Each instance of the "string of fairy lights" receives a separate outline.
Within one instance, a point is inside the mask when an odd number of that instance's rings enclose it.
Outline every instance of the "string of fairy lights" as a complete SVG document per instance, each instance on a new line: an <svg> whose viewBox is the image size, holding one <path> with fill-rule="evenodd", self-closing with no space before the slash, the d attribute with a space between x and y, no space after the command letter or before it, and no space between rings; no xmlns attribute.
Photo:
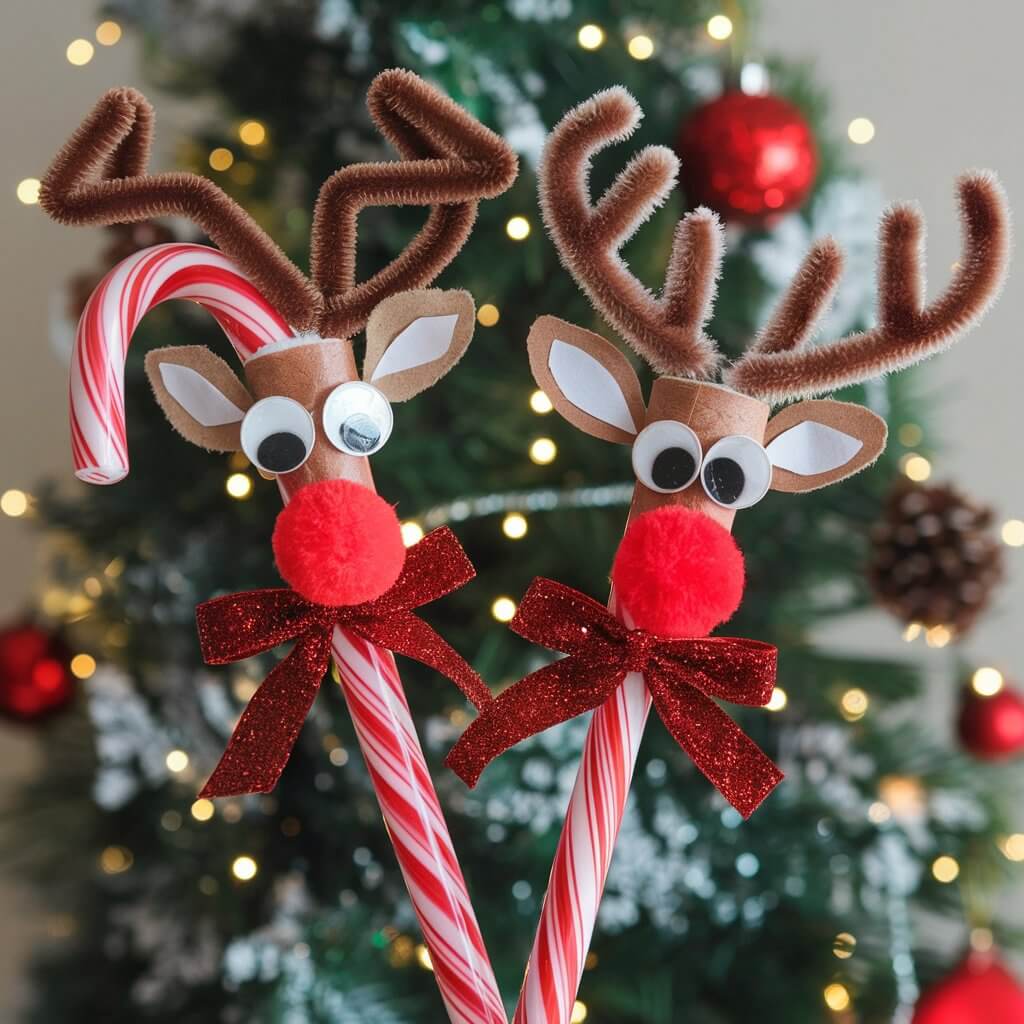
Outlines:
<svg viewBox="0 0 1024 1024"><path fill-rule="evenodd" d="M561 509L627 505L632 497L632 482L591 488L547 488L462 498L429 509L402 523L403 541L410 547L437 525L493 517L506 541L517 544L529 535L530 515ZM52 585L41 596L40 609L53 620L71 624L87 617L106 588L116 587L125 564L119 557L83 579L77 591ZM215 146L206 157L210 169L243 187L253 182L256 170L249 156L266 157L269 152L269 129L252 117L236 125L237 144ZM867 820L880 828L923 807L925 795L921 781L909 776L887 776L879 783L878 798L868 807ZM632 59L643 62L657 57L659 46L655 34L635 29L620 35L590 21L577 28L574 39L581 49L592 54L618 41ZM413 963L432 971L429 949L390 926L373 935L374 944L387 949L390 964L397 968ZM909 480L920 484L932 477L932 462L919 451L925 436L917 423L900 425L895 435L905 450L898 467ZM100 48L114 47L124 35L118 22L106 20L96 26L94 40L76 38L66 46L65 59L75 69L91 64ZM231 500L246 501L254 492L253 467L241 452L229 456L225 492ZM231 799L218 804L202 798L192 802L187 816L200 827L217 817L230 824L243 818L243 802ZM739 7L726 1L727 10L710 16L703 29L713 45L735 44ZM869 713L871 699L865 690L854 685L837 696L837 711L844 721L857 724ZM31 518L35 513L33 496L23 489L11 488L0 494L0 513L11 519ZM538 430L529 441L525 455L539 468L556 464L559 449L553 439ZM126 846L110 845L99 854L101 872L116 876L132 869L135 855ZM903 634L908 643L922 636L929 647L943 648L954 639L951 628L911 623ZM990 698L1002 690L1006 681L998 667L978 666L970 682L977 695ZM258 877L259 864L252 855L238 851L225 862L230 880L243 885ZM834 1013L842 1016L852 1007L853 995L843 980L832 980L823 989L824 1004ZM961 865L951 854L938 854L930 864L931 875L939 884L953 884L961 877ZM177 747L166 754L167 772L185 783L193 782L193 766L188 752ZM869 144L876 136L876 125L866 116L855 116L847 123L846 136L855 145ZM512 245L526 241L534 230L530 217L518 212L508 217L503 230ZM81 650L70 657L69 669L78 680L87 680L98 670L95 655ZM1001 837L997 846L1007 860L1024 864L1024 832ZM1008 518L1001 526L1001 541L1010 548L1024 548L1024 519ZM332 767L343 767L350 757L337 736L327 734L323 741L324 753ZM15 185L17 201L29 207L38 203L40 179L26 176ZM832 942L833 957L842 962L854 956L858 941L851 932L839 932ZM499 623L511 620L518 609L514 598L496 594L491 603L491 614ZM493 300L480 305L476 319L483 329L498 326L502 311ZM552 411L553 405L544 391L534 390L526 397L530 410L541 419ZM231 684L235 698L245 703L259 684L243 674ZM982 951L993 946L992 932L982 926L971 931L971 946ZM161 827L172 833L185 826L185 817L173 808L161 816ZM774 714L785 710L790 699L779 685L765 709ZM198 890L210 897L219 891L221 882L210 874L198 879ZM294 817L283 817L279 826L286 837L298 836L302 824ZM113 624L105 637L111 646L124 646L124 626ZM577 999L571 1014L572 1024L583 1024L589 1012L585 1004ZM262 797L260 805L268 814L277 809L272 798ZM593 968L597 957L590 953L586 967Z"/></svg>

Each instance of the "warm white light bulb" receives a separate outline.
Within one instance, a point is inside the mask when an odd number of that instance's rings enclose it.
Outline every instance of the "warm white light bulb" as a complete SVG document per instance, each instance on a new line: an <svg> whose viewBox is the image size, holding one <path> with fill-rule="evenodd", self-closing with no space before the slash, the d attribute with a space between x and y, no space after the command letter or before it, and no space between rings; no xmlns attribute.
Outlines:
<svg viewBox="0 0 1024 1024"><path fill-rule="evenodd" d="M244 473L233 473L226 479L225 488L228 494L237 500L243 500L249 497L253 489L253 483L251 477Z"/></svg>
<svg viewBox="0 0 1024 1024"><path fill-rule="evenodd" d="M843 1011L849 1008L851 1001L849 992L844 985L837 983L832 983L826 987L823 994L826 1005L832 1010L838 1012Z"/></svg>
<svg viewBox="0 0 1024 1024"><path fill-rule="evenodd" d="M75 66L83 66L89 63L93 57L95 50L93 44L87 40L79 38L72 41L68 46L66 50L66 57L69 63Z"/></svg>
<svg viewBox="0 0 1024 1024"><path fill-rule="evenodd" d="M990 666L982 666L975 671L972 677L972 686L976 693L985 697L995 696L1003 687L1005 679L999 670Z"/></svg>
<svg viewBox="0 0 1024 1024"><path fill-rule="evenodd" d="M598 49L605 42L605 33L601 27L591 22L580 27L577 34L577 39L579 44L583 49L591 51Z"/></svg>
<svg viewBox="0 0 1024 1024"><path fill-rule="evenodd" d="M251 857L246 855L242 855L235 858L231 866L231 870L233 875L237 880L245 882L249 881L255 877L258 871L258 866L256 861Z"/></svg>
<svg viewBox="0 0 1024 1024"><path fill-rule="evenodd" d="M645 34L636 34L628 40L627 47L628 52L634 59L643 61L649 59L653 54L655 50L655 44L651 37Z"/></svg>
<svg viewBox="0 0 1024 1024"><path fill-rule="evenodd" d="M510 217L506 224L506 232L509 238L516 241L521 241L526 239L531 233L531 226L529 220L525 217L521 215Z"/></svg>
<svg viewBox="0 0 1024 1024"><path fill-rule="evenodd" d="M718 14L710 18L707 24L707 31L709 36L716 41L723 41L729 38L733 33L733 24L730 18L723 14Z"/></svg>
<svg viewBox="0 0 1024 1024"><path fill-rule="evenodd" d="M259 146L265 142L267 134L266 127L260 122L256 120L249 120L242 123L239 128L239 137L242 142L249 146Z"/></svg>
<svg viewBox="0 0 1024 1024"><path fill-rule="evenodd" d="M19 201L26 205L34 205L38 202L41 184L38 178L30 178L21 179L16 188L16 194Z"/></svg>
<svg viewBox="0 0 1024 1024"><path fill-rule="evenodd" d="M413 520L409 520L401 523L401 533L403 542L406 547L412 547L424 538L424 531L420 524Z"/></svg>
<svg viewBox="0 0 1024 1024"><path fill-rule="evenodd" d="M502 526L502 530L507 538L517 540L522 538L528 533L528 523L526 517L519 513L510 513L503 518Z"/></svg>
<svg viewBox="0 0 1024 1024"><path fill-rule="evenodd" d="M531 444L529 452L530 457L533 462L539 465L547 465L554 461L557 454L557 447L552 439L543 437L537 439Z"/></svg>
<svg viewBox="0 0 1024 1024"><path fill-rule="evenodd" d="M96 41L105 46L113 46L122 38L122 30L120 25L116 21L107 20L98 25L95 34Z"/></svg>
<svg viewBox="0 0 1024 1024"><path fill-rule="evenodd" d="M16 518L24 515L28 509L29 505L28 495L23 491L16 489L11 489L4 492L0 497L0 509L5 515Z"/></svg>
<svg viewBox="0 0 1024 1024"><path fill-rule="evenodd" d="M1003 525L1001 532L1002 539L1005 544L1012 547L1019 547L1024 546L1024 520L1016 519L1009 519Z"/></svg>
<svg viewBox="0 0 1024 1024"><path fill-rule="evenodd" d="M496 325L500 319L500 312L497 306L491 303L486 303L481 305L477 313L477 320L480 325L486 327L490 327Z"/></svg>
<svg viewBox="0 0 1024 1024"><path fill-rule="evenodd" d="M551 400L546 393L539 389L532 392L529 401L530 406L533 411L541 416L551 412L553 408Z"/></svg>
<svg viewBox="0 0 1024 1024"><path fill-rule="evenodd" d="M857 117L850 121L848 128L848 136L850 140L856 144L867 144L875 137L875 127L870 119L863 117Z"/></svg>
<svg viewBox="0 0 1024 1024"><path fill-rule="evenodd" d="M909 479L915 482L924 482L931 476L932 466L928 459L916 453L912 453L903 457L900 461L900 465L903 472Z"/></svg>
<svg viewBox="0 0 1024 1024"><path fill-rule="evenodd" d="M932 866L932 873L935 879L941 883L948 884L956 880L960 873L960 866L957 860L951 856L947 855L942 855L934 860Z"/></svg>
<svg viewBox="0 0 1024 1024"><path fill-rule="evenodd" d="M77 679L84 680L90 678L95 672L97 666L95 659L90 655L86 653L79 653L72 658L69 666L72 673Z"/></svg>
<svg viewBox="0 0 1024 1024"><path fill-rule="evenodd" d="M515 616L517 609L515 601L508 597L504 596L496 598L491 607L492 616L499 622L509 622Z"/></svg>

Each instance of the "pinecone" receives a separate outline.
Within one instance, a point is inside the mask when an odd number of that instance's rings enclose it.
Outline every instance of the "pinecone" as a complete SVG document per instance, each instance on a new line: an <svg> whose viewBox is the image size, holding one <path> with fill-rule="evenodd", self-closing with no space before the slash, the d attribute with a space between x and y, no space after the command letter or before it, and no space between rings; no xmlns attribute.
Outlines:
<svg viewBox="0 0 1024 1024"><path fill-rule="evenodd" d="M948 485L923 486L902 480L886 501L884 518L871 529L873 552L866 576L879 603L905 624L919 623L926 627L945 626L958 636L966 632L989 603L992 591L1003 575L1002 546L992 530L994 510L976 503Z"/></svg>

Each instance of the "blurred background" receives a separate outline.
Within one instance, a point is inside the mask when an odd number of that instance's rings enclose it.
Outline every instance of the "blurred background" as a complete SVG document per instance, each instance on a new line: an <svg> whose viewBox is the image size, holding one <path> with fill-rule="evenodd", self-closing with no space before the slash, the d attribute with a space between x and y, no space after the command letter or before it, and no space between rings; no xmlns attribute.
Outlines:
<svg viewBox="0 0 1024 1024"><path fill-rule="evenodd" d="M195 801L242 707L273 661L204 669L194 637L193 606L214 594L276 583L268 542L278 497L242 458L199 453L167 428L141 375L141 354L158 345L204 342L228 355L214 325L189 309L162 308L144 321L126 372L132 475L118 487L89 489L71 478L66 390L74 323L92 288L115 262L154 242L199 237L185 221L75 230L50 223L35 200L45 165L105 88L128 83L143 89L158 111L153 169L189 168L213 176L304 268L315 191L335 167L389 155L365 113L363 94L378 70L401 64L436 82L517 148L524 172L509 194L483 205L472 241L441 282L469 287L478 305L477 337L464 363L440 387L398 411L394 441L374 461L380 492L396 502L410 534L452 521L480 577L427 616L496 685L517 679L542 657L500 625L536 573L601 596L627 508L629 453L590 440L554 418L530 382L523 344L532 318L548 311L605 332L560 268L536 210L534 167L545 132L570 105L615 82L627 85L648 114L635 142L672 145L683 159L683 187L625 253L641 278L659 287L673 227L684 209L703 201L726 219L729 250L711 334L735 357L764 320L814 236L833 233L848 252L846 277L821 335L830 340L872 324L876 220L890 200L919 199L927 219L930 296L944 286L960 253L953 181L966 167L996 168L1013 204L1024 191L1024 143L1013 122L1019 15L1003 4L692 0L623 4L558 0L386 4L351 1L9 0L4 9L0 221L6 241L1 288L9 325L2 393L6 442L0 461L0 808L0 1021L425 1021L443 1013L342 700L326 687L273 797ZM751 576L746 601L728 632L780 645L780 688L770 709L735 716L788 772L781 789L743 826L656 723L648 732L574 1020L611 1024L740 1024L754 1001L766 1022L1024 1021L1020 879L1024 850L1020 755L1024 744L1024 671L1015 626L1024 611L1024 480L1019 470L1020 295L1013 273L1000 303L967 341L923 367L840 397L867 403L890 422L890 450L871 472L806 498L772 494L736 524ZM517 992L583 735L579 723L508 753L470 795L439 763L470 717L450 688L417 666L401 666L505 997ZM361 221L360 272L367 275L401 248L423 211L371 210ZM635 147L632 142L602 156L595 179L603 186Z"/></svg>

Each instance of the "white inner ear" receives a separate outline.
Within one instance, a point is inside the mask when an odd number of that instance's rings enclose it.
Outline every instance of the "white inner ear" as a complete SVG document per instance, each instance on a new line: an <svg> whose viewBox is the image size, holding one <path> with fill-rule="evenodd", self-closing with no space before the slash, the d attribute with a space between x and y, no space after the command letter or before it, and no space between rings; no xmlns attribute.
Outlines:
<svg viewBox="0 0 1024 1024"><path fill-rule="evenodd" d="M637 428L619 383L611 372L594 357L581 348L557 339L552 344L549 353L548 366L564 397L584 412L603 422L632 434L637 434Z"/></svg>
<svg viewBox="0 0 1024 1024"><path fill-rule="evenodd" d="M766 449L773 466L804 476L812 476L832 471L848 463L863 448L863 441L825 424L810 420L806 420L785 431L770 442Z"/></svg>
<svg viewBox="0 0 1024 1024"><path fill-rule="evenodd" d="M391 343L373 371L371 383L381 378L433 362L442 357L449 350L459 317L458 313L419 317L400 332Z"/></svg>
<svg viewBox="0 0 1024 1024"><path fill-rule="evenodd" d="M241 421L245 414L200 373L190 367L165 361L159 367L162 381L167 391L191 417L204 427L213 427Z"/></svg>

